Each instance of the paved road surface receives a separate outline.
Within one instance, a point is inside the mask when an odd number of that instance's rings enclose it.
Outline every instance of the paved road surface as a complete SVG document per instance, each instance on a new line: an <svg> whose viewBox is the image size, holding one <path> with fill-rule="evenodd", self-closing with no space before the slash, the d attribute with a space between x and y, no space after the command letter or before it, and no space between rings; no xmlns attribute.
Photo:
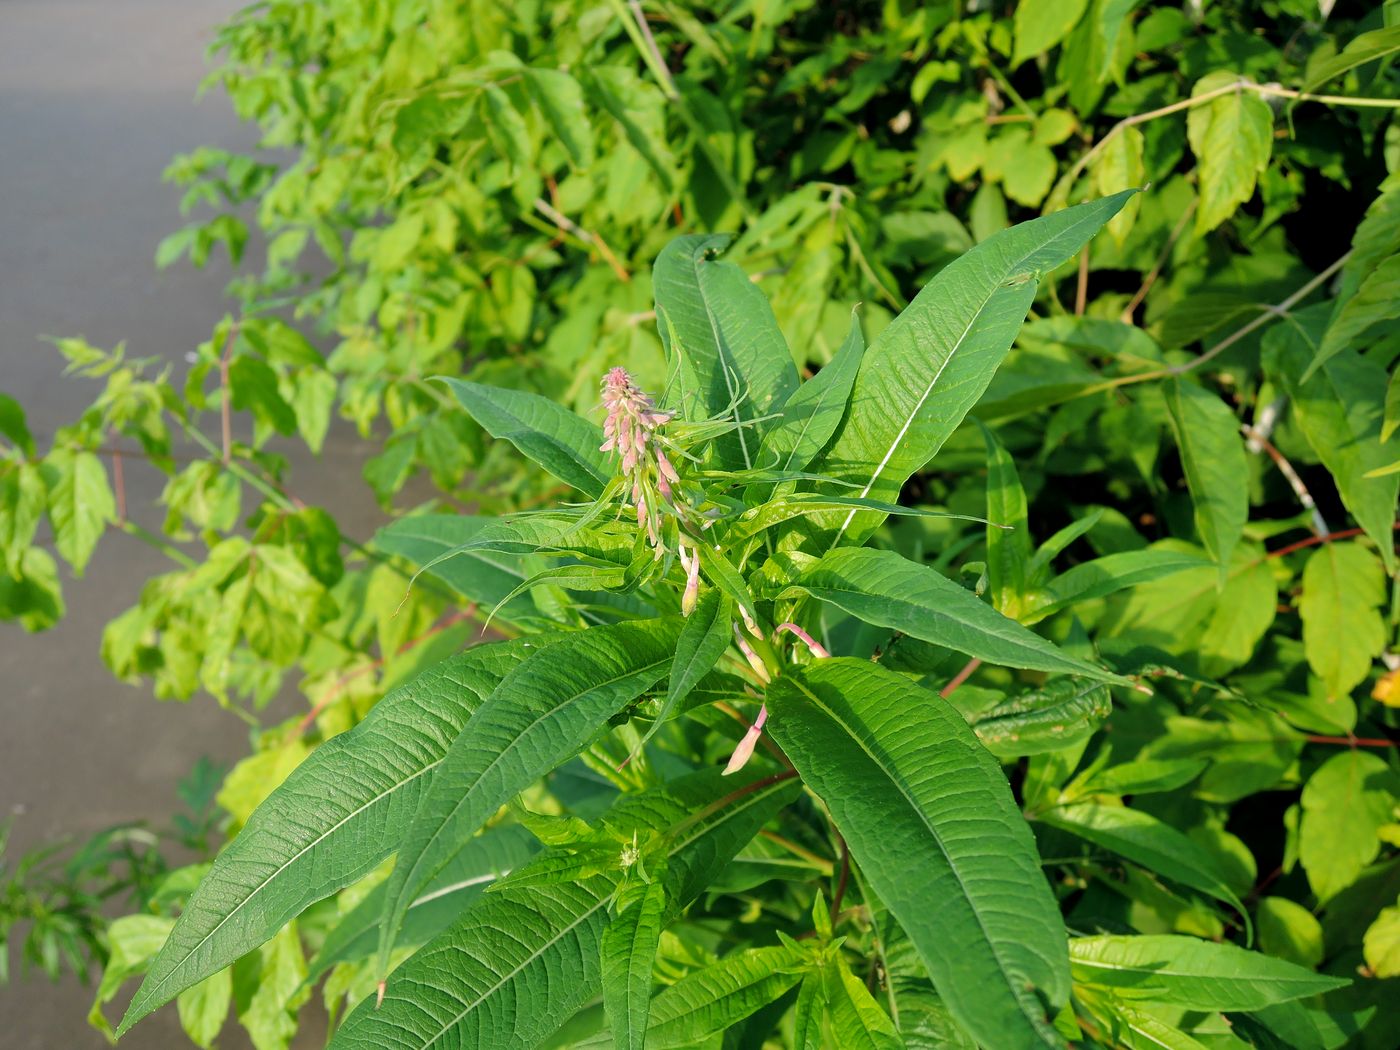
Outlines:
<svg viewBox="0 0 1400 1050"><path fill-rule="evenodd" d="M238 0L0 0L0 388L21 400L41 441L88 404L92 386L60 378L61 360L38 336L82 334L101 347L127 340L133 352L181 360L229 306L222 293L228 269L153 271L152 254L160 237L179 225L179 189L161 183L160 174L173 154L205 143L247 148L254 137L216 92L194 105L193 92L204 71L203 52L212 27L243 4ZM166 817L175 807L173 788L201 753L228 764L247 752L247 735L240 722L204 697L187 704L159 704L147 692L113 681L97 656L102 624L136 600L143 579L170 567L152 550L119 534L105 538L85 579L65 582L69 616L56 630L34 637L0 624L0 818L12 813L17 847L57 834L82 834L118 821ZM0 1046L8 1050L96 1050L108 1044L84 1022L92 991L70 982L55 986L31 980L0 988ZM347 507L345 492L361 493L357 465L367 451L343 435L319 465L304 457L293 474L303 498L335 508L359 536L372 530L375 511L366 495ZM122 1040L122 1050L172 1050L187 1045L169 1008ZM154 473L131 469L129 501L138 520L161 485ZM219 1046L231 1050L247 1045L232 1025Z"/></svg>

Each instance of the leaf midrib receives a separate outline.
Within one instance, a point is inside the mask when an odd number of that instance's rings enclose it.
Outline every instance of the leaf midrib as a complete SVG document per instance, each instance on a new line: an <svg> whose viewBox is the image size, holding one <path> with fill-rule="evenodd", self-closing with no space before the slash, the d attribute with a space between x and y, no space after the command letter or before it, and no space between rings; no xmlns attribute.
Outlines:
<svg viewBox="0 0 1400 1050"><path fill-rule="evenodd" d="M715 344L726 387L733 405L732 416L736 425L736 435L739 441L746 469L753 469L745 435L738 394L733 384L725 343L715 317L700 271L704 263L703 252L691 254L690 260L696 285ZM739 375L736 362L732 374Z"/></svg>
<svg viewBox="0 0 1400 1050"><path fill-rule="evenodd" d="M991 951L1013 1000L1019 1010L1028 1020L1033 1031L1038 1032L1045 1020L1029 1012L1019 990L1010 979L1007 963L1003 958L997 942L992 938L979 911L973 903L973 896L969 893L963 875L947 849L939 832L928 820L900 777L896 776L843 718L803 682L790 679L807 697L809 701L827 714L861 749L881 772L885 774L923 825L927 828L937 847L955 878L984 938Z"/></svg>

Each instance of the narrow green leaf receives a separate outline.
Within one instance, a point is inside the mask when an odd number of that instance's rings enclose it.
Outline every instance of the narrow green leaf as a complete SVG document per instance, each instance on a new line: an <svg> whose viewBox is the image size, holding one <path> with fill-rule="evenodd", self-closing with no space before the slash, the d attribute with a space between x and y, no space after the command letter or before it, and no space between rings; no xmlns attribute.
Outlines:
<svg viewBox="0 0 1400 1050"><path fill-rule="evenodd" d="M1393 25L1360 34L1348 43L1342 51L1308 70L1308 79L1303 89L1304 93L1310 93L1328 81L1362 65L1400 51L1400 26Z"/></svg>
<svg viewBox="0 0 1400 1050"><path fill-rule="evenodd" d="M967 590L928 567L912 562L895 552L863 548L842 548L831 551L805 572L791 590L801 591L834 605L860 620L901 632L990 662L1007 666L1083 675L1105 681L1123 681L1118 676L1060 651L1056 646L996 611Z"/></svg>
<svg viewBox="0 0 1400 1050"><path fill-rule="evenodd" d="M1174 935L1076 937L1070 941L1071 967L1076 980L1112 989L1121 997L1166 1003L1192 1009L1253 1011L1276 1003L1318 994L1346 986L1350 981L1313 972L1286 961L1231 945Z"/></svg>
<svg viewBox="0 0 1400 1050"><path fill-rule="evenodd" d="M726 595L713 588L701 597L678 638L669 676L667 694L653 724L639 744L638 749L675 713L679 705L706 674L712 670L731 642L732 604Z"/></svg>
<svg viewBox="0 0 1400 1050"><path fill-rule="evenodd" d="M509 440L525 455L554 476L596 499L616 473L607 455L599 450L603 440L602 428L547 398L523 391L493 387L453 378L442 378L443 382L477 423L495 438Z"/></svg>
<svg viewBox="0 0 1400 1050"><path fill-rule="evenodd" d="M776 1000L801 979L802 954L785 946L750 949L735 953L690 974L657 996L651 1007L651 1024L646 1033L646 1050L677 1050L694 1046L708 1038L725 1032L762 1007Z"/></svg>
<svg viewBox="0 0 1400 1050"><path fill-rule="evenodd" d="M832 658L780 677L769 690L769 729L812 789L824 800L866 879L912 939L938 991L957 1021L982 1043L1007 1050L1061 1045L1048 1020L1069 996L1065 935L1060 915L1040 868L1032 837L997 762L983 749L961 717L936 695L867 661Z"/></svg>
<svg viewBox="0 0 1400 1050"><path fill-rule="evenodd" d="M1345 349L1364 349L1370 333L1400 317L1400 254L1390 256L1365 276L1355 294L1340 303L1322 337L1321 344L1299 381L1307 382L1323 364Z"/></svg>
<svg viewBox="0 0 1400 1050"><path fill-rule="evenodd" d="M536 1046L601 991L600 939L607 924L607 904L620 880L621 874L595 876L584 883L526 887L485 895L457 922L392 974L382 1006L376 1010L373 1000L362 1003L336 1032L330 1050L426 1050L450 1045L464 1050L526 1050ZM649 792L623 797L606 816L611 827L671 831L665 877L671 899L684 908L798 789L795 782L755 773L724 779L716 768L686 777Z"/></svg>
<svg viewBox="0 0 1400 1050"><path fill-rule="evenodd" d="M616 1050L645 1050L651 1005L652 971L662 931L666 902L665 887L660 881L653 881L638 900L611 921L601 937L602 980L604 1005Z"/></svg>
<svg viewBox="0 0 1400 1050"><path fill-rule="evenodd" d="M119 1034L180 993L267 941L309 905L367 875L396 847L404 820L414 811L434 770L471 715L509 671L544 644L538 636L530 641L479 646L432 668L385 696L358 727L319 746L256 810L195 891L126 1013Z"/></svg>
<svg viewBox="0 0 1400 1050"><path fill-rule="evenodd" d="M1210 855L1187 836L1145 812L1126 807L1083 803L1056 808L1040 815L1038 819L1136 863L1168 879L1206 894L1233 907L1249 927L1249 916Z"/></svg>
<svg viewBox="0 0 1400 1050"><path fill-rule="evenodd" d="M890 1018L875 1001L864 982L858 980L838 958L830 961L824 971L827 1011L836 1045L847 1050L904 1050L904 1043Z"/></svg>
<svg viewBox="0 0 1400 1050"><path fill-rule="evenodd" d="M1243 481L1248 475L1248 465L1237 418L1220 398L1196 384L1175 378L1166 387L1166 402L1182 465L1194 505L1197 530L1205 546L1219 564L1224 583L1233 550L1241 536L1248 517L1248 493Z"/></svg>
<svg viewBox="0 0 1400 1050"><path fill-rule="evenodd" d="M848 336L829 363L791 394L782 408L781 416L765 434L759 460L760 464L782 471L799 471L805 468L831 437L846 411L852 387L865 350L865 343L859 320L853 315Z"/></svg>
<svg viewBox="0 0 1400 1050"><path fill-rule="evenodd" d="M567 636L557 649L551 646L536 652L508 675L474 713L446 755L400 843L397 862L388 884L380 940L379 965L383 973L406 910L421 888L451 860L466 839L477 831L499 808L541 776L580 751L613 714L657 682L669 668L680 628L678 620L653 620L598 627Z"/></svg>
<svg viewBox="0 0 1400 1050"><path fill-rule="evenodd" d="M689 235L674 239L658 256L652 273L659 331L679 380L677 394L684 416L689 419L720 418L732 420L739 427L715 440L724 464L750 468L758 465L763 436L772 424L754 422L781 410L799 382L792 357L765 295L737 265L716 258L730 240L729 236Z"/></svg>
<svg viewBox="0 0 1400 1050"><path fill-rule="evenodd" d="M1027 619L1034 623L1066 608L1185 571L1204 567L1210 564L1197 554L1186 551L1167 549L1151 549L1140 551L1122 551L1075 566L1051 580L1044 589L1049 604L1037 605Z"/></svg>
<svg viewBox="0 0 1400 1050"><path fill-rule="evenodd" d="M978 714L971 722L978 739L998 758L1007 759L1059 750L1088 739L1111 713L1112 703L1108 687L1100 682L1086 682L1075 679L1058 679L1039 689L1022 693Z"/></svg>
<svg viewBox="0 0 1400 1050"><path fill-rule="evenodd" d="M907 477L930 461L979 398L1006 355L1034 298L1041 278L1075 255L1136 191L1126 191L1115 196L1059 211L993 235L940 271L898 317L881 332L864 355L852 391L851 406L830 443L813 464L817 471L859 486L858 495L894 503ZM856 542L869 534L881 516L852 512L832 522L831 546L844 535Z"/></svg>
<svg viewBox="0 0 1400 1050"><path fill-rule="evenodd" d="M1027 500L1013 460L989 428L981 426L987 453L986 511L988 522L986 532L988 587L994 609L1013 619L1019 619L1027 592L1031 547L1028 525Z"/></svg>
<svg viewBox="0 0 1400 1050"><path fill-rule="evenodd" d="M23 576L22 567L49 499L41 467L33 462L22 462L0 476L0 567L17 581Z"/></svg>

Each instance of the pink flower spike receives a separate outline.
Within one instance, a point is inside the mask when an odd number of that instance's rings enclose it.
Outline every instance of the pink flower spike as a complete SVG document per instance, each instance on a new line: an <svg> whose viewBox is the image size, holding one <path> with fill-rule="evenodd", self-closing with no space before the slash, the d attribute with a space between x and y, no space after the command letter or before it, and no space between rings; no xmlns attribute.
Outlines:
<svg viewBox="0 0 1400 1050"><path fill-rule="evenodd" d="M664 478L675 483L679 482L679 475L665 453L657 449L657 460L658 472Z"/></svg>
<svg viewBox="0 0 1400 1050"><path fill-rule="evenodd" d="M761 706L759 714L756 720L747 731L733 752L722 774L728 776L741 770L747 763L752 756L767 718L766 704Z"/></svg>
<svg viewBox="0 0 1400 1050"><path fill-rule="evenodd" d="M787 632L792 634L804 643L814 657L820 659L830 658L831 654L821 644L817 642L803 629L794 623L786 622L775 628L775 634Z"/></svg>

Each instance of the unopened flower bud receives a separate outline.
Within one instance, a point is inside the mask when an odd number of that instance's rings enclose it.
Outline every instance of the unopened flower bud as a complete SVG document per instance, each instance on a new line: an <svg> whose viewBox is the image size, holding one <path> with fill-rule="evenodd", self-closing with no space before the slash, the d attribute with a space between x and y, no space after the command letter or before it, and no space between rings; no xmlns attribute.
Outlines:
<svg viewBox="0 0 1400 1050"><path fill-rule="evenodd" d="M722 774L728 776L741 770L748 762L754 751L767 718L766 703L760 709L758 716L734 750Z"/></svg>

